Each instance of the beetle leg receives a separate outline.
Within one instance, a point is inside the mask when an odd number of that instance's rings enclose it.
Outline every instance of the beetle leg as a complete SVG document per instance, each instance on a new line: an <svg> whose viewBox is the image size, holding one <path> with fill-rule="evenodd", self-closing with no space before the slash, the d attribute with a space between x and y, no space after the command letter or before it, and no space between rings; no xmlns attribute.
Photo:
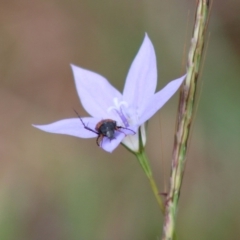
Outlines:
<svg viewBox="0 0 240 240"><path fill-rule="evenodd" d="M126 136L127 136L124 132L120 130L120 127L117 127L115 130L124 134L126 138Z"/></svg>
<svg viewBox="0 0 240 240"><path fill-rule="evenodd" d="M117 126L115 130L120 132L124 134L126 137L126 134L122 131L119 129L125 129L130 131L134 133L135 135L136 133L136 132L128 128L123 127L121 126Z"/></svg>
<svg viewBox="0 0 240 240"><path fill-rule="evenodd" d="M96 140L97 145L100 147L101 147L101 144L104 136L102 134L98 134L98 136Z"/></svg>

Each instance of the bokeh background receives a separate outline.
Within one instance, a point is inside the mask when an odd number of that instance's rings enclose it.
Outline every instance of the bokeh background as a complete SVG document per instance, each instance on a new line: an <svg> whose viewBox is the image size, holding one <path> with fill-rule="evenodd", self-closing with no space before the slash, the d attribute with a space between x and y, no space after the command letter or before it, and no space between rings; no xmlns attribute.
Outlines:
<svg viewBox="0 0 240 240"><path fill-rule="evenodd" d="M42 132L32 127L31 124L45 124L65 118L75 117L74 108L83 116L87 115L80 103L75 89L71 70L69 64L72 63L97 72L108 78L111 83L121 91L130 65L143 40L144 32L148 33L155 47L158 61L159 80L158 89L184 72L186 57L183 47L189 48L196 4L196 1L124 0L0 0L0 215L0 240L156 240L161 238L163 219L145 176L135 158L121 146L111 154L105 152L96 146L95 139L88 140ZM181 196L177 224L178 239L219 239L239 239L240 231L240 173L240 80L240 46L239 16L240 2L232 0L226 1L216 0L213 5L206 44L207 49L198 92L198 108L195 118ZM161 111L150 120L148 130L147 151L160 192L167 191L178 95L176 95Z"/></svg>

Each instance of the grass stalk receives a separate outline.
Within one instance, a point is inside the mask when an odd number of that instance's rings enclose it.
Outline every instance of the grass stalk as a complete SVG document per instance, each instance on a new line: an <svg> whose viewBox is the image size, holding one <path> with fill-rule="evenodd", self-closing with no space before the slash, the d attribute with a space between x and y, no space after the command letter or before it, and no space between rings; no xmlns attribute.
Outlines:
<svg viewBox="0 0 240 240"><path fill-rule="evenodd" d="M188 142L192 119L193 119L193 111L196 94L196 87L199 74L201 60L203 55L204 40L208 21L209 11L209 0L199 0L197 3L197 8L196 12L194 29L188 56L187 65L187 74L185 82L183 84L180 94L179 106L178 108L177 125L174 142L172 161L172 166L170 180L170 187L166 201L162 240L170 240L175 239L176 217L181 187L186 161L186 157Z"/></svg>

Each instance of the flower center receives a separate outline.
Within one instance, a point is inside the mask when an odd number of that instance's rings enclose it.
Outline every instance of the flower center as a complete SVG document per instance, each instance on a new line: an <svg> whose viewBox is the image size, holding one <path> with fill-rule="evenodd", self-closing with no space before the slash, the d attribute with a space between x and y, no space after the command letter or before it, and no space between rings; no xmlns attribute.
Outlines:
<svg viewBox="0 0 240 240"><path fill-rule="evenodd" d="M129 122L127 118L126 117L127 113L126 115L126 110L128 107L128 103L124 101L119 101L118 97L113 99L114 106L109 107L107 110L108 112L115 111L121 119L125 127L129 127Z"/></svg>

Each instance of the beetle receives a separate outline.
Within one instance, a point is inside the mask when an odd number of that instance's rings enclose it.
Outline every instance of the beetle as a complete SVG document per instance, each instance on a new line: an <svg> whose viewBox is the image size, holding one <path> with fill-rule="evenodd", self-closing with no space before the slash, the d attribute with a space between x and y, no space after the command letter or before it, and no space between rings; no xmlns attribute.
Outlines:
<svg viewBox="0 0 240 240"><path fill-rule="evenodd" d="M98 136L96 140L97 145L100 147L101 145L101 143L104 137L106 137L111 140L114 139L115 131L117 131L121 132L126 135L121 129L126 129L134 133L134 134L136 133L132 130L121 126L117 126L117 122L115 120L109 119L104 119L97 123L95 129L90 128L85 124L80 116L76 110L74 110L77 115L79 118L85 129L93 132L97 134Z"/></svg>

